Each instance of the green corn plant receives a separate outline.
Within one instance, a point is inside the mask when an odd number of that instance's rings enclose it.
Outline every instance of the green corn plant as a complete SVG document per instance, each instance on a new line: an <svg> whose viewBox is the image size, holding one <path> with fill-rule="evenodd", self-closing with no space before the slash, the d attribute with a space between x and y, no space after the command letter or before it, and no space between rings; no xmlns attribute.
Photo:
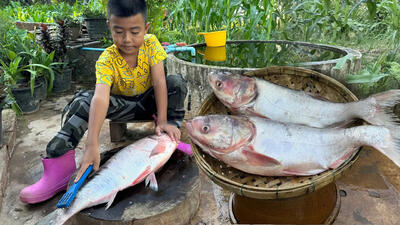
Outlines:
<svg viewBox="0 0 400 225"><path fill-rule="evenodd" d="M197 42L202 41L202 37L196 37L196 33L201 32L207 32L226 29L228 39L269 39L276 23L274 14L275 10L275 0L253 0L249 1L239 0L219 0L215 1L209 0L204 1L196 0L178 0L173 11L170 14L170 25L172 29L181 32L186 42Z"/></svg>
<svg viewBox="0 0 400 225"><path fill-rule="evenodd" d="M16 86L17 82L24 79L24 77L22 74L23 71L25 71L25 67L21 67L20 65L22 58L23 57L17 56L14 52L10 52L9 57L10 55L10 62L8 63L4 62L1 58L0 61L0 70L1 68L3 75L3 82L8 86Z"/></svg>
<svg viewBox="0 0 400 225"><path fill-rule="evenodd" d="M42 76L46 78L49 81L48 86L48 92L51 92L53 86L54 76L54 68L58 68L57 66L65 64L62 62L53 62L54 55L54 51L49 54L48 54L43 51L35 51L33 52L23 52L31 56L31 61L29 65L28 66L29 68L28 72L30 72L30 80L31 90L33 90L35 81L36 78Z"/></svg>
<svg viewBox="0 0 400 225"><path fill-rule="evenodd" d="M166 29L164 26L164 19L166 15L167 11L167 6L168 4L163 0L149 0L148 2L147 0L148 21L149 21L151 25L150 26L149 32L156 35L160 40L162 35L165 31L166 33Z"/></svg>
<svg viewBox="0 0 400 225"><path fill-rule="evenodd" d="M393 34L389 34L391 38L392 43L395 43L398 38L399 40L400 20L400 8L399 4L397 0L391 0L387 1L383 1L379 6L381 6L381 9L385 11L384 15L383 22L387 27L387 30Z"/></svg>

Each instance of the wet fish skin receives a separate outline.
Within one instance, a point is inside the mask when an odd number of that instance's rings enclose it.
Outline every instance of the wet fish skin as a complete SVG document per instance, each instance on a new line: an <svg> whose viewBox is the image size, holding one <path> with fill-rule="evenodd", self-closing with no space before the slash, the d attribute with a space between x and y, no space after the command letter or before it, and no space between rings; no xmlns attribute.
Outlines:
<svg viewBox="0 0 400 225"><path fill-rule="evenodd" d="M400 154L399 129L392 130L383 126L366 125L349 128L327 128L323 129L294 124L287 124L258 117L218 115L208 115L194 118L186 122L186 128L190 138L207 153L233 167L248 173L269 176L303 176L317 174L331 168L336 168L352 155L360 146L372 146L390 158L396 165L400 167Z"/></svg>
<svg viewBox="0 0 400 225"><path fill-rule="evenodd" d="M342 127L355 119L362 119L373 125L395 126L399 120L393 112L391 107L400 102L400 90L392 90L373 95L361 101L345 103L336 103L322 100L312 96L302 91L298 91L277 85L260 78L243 76L238 74L224 73L216 73L212 72L208 76L209 83L214 93L220 101L234 112L238 114L258 116L286 123L295 123L319 128L336 127Z"/></svg>
<svg viewBox="0 0 400 225"><path fill-rule="evenodd" d="M63 224L72 216L85 208L108 202L106 209L110 207L117 193L122 190L135 185L146 179L146 185L150 182L150 188L157 190L157 182L154 173L162 167L168 160L176 148L177 143L171 140L168 135L162 134L160 137L155 135L143 138L124 148L119 151L102 166L97 174L87 183L80 189L70 207L68 208L57 209L37 223L39 225L56 225Z"/></svg>

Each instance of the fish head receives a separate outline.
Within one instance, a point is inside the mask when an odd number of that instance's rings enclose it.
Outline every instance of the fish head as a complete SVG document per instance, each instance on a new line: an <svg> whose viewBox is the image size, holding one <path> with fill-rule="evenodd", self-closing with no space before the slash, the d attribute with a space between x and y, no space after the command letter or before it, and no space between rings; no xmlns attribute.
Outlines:
<svg viewBox="0 0 400 225"><path fill-rule="evenodd" d="M233 152L250 143L255 135L255 128L253 123L249 121L247 117L243 117L223 115L208 115L206 116L200 116L186 122L186 127L188 134L192 141L201 147L205 151L212 156L218 158L216 155L227 154Z"/></svg>
<svg viewBox="0 0 400 225"><path fill-rule="evenodd" d="M234 108L238 108L252 101L257 95L257 91L256 80L253 78L227 72L221 73L211 72L208 76L208 80L211 87L214 93L222 103L229 107Z"/></svg>

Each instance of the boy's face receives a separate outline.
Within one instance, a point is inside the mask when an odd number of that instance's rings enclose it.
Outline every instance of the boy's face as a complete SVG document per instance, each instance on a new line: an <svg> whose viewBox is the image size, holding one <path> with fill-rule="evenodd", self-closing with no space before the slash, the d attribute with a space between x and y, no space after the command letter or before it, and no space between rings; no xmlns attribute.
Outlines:
<svg viewBox="0 0 400 225"><path fill-rule="evenodd" d="M147 32L149 28L149 23L145 24L144 18L142 14L138 12L138 14L128 17L120 17L113 15L111 15L108 21L108 25L110 30L111 30L112 36L114 43L118 48L121 54L124 56L134 55L137 54L138 50L144 41L144 36Z"/></svg>

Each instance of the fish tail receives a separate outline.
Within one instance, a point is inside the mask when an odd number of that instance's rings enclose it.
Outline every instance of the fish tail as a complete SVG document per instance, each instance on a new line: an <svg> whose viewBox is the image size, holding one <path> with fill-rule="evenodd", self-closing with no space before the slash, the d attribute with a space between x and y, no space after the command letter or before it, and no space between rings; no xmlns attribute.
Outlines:
<svg viewBox="0 0 400 225"><path fill-rule="evenodd" d="M61 225L65 223L69 218L69 217L62 216L65 215L63 211L63 209L56 209L56 210L52 212L46 216L36 223L36 225Z"/></svg>
<svg viewBox="0 0 400 225"><path fill-rule="evenodd" d="M368 145L373 147L385 155L391 160L400 168L400 127L396 127L374 126L359 126L360 129L366 128L365 130L366 132L361 134L363 139Z"/></svg>
<svg viewBox="0 0 400 225"><path fill-rule="evenodd" d="M394 114L393 110L393 106L400 103L400 90L391 90L384 92L373 95L366 99L361 101L357 105L358 110L362 110L360 117L369 123L373 125L393 126L397 126L400 121L398 117Z"/></svg>
<svg viewBox="0 0 400 225"><path fill-rule="evenodd" d="M390 157L388 154L388 157L392 159L392 160L396 165L400 167L400 127L396 126L397 127L391 127L387 128L390 130L391 141L389 144L390 147L388 152L390 153Z"/></svg>

